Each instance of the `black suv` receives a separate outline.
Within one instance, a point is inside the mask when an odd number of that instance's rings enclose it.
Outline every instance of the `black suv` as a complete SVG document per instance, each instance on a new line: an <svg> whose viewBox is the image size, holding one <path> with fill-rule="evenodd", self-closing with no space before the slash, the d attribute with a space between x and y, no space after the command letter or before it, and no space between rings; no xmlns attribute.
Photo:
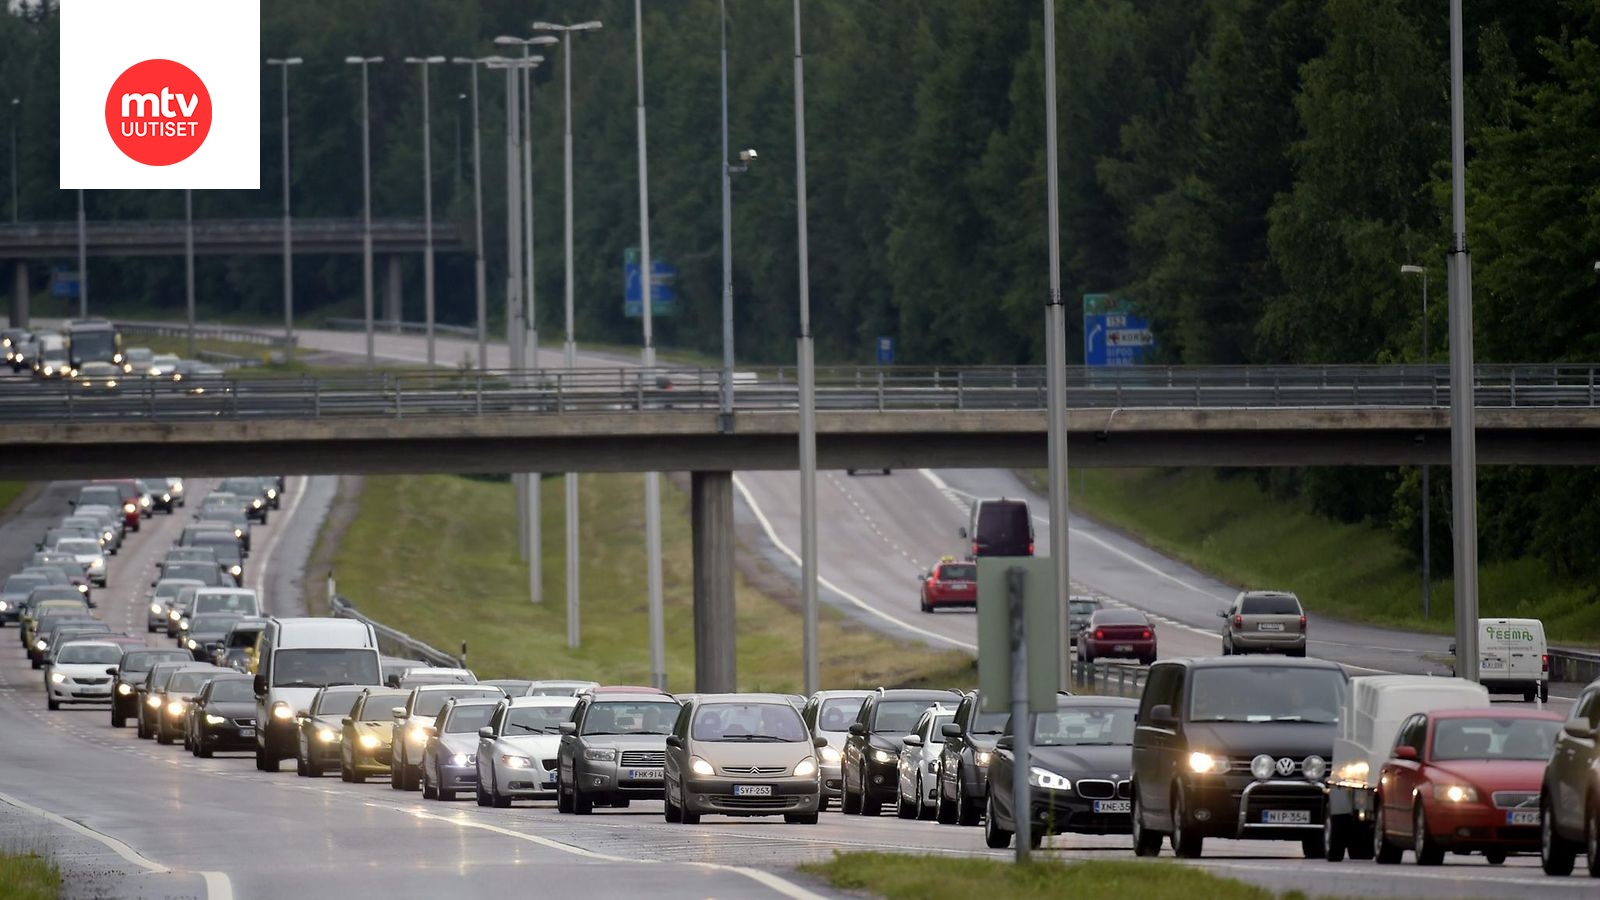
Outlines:
<svg viewBox="0 0 1600 900"><path fill-rule="evenodd" d="M890 689L879 688L865 699L846 740L841 764L843 787L842 812L873 816L880 815L884 804L898 799L898 766L903 737L913 731L922 712L932 705L956 706L963 696L954 690Z"/></svg>
<svg viewBox="0 0 1600 900"><path fill-rule="evenodd" d="M1600 679L1586 687L1575 702L1559 736L1544 774L1540 798L1541 838L1541 859L1544 873L1556 876L1566 876L1572 872L1578 854L1585 851L1588 874L1600 878L1600 784L1600 693Z"/></svg>
<svg viewBox="0 0 1600 900"><path fill-rule="evenodd" d="M158 662L188 663L192 659L188 652L178 649L133 649L125 653L120 662L111 673L114 677L111 713L111 723L114 728L124 727L128 718L139 718L141 706L138 692L151 667Z"/></svg>
<svg viewBox="0 0 1600 900"><path fill-rule="evenodd" d="M981 823L987 794L987 774L991 756L1009 718L1009 713L980 713L980 696L975 690L963 696L951 722L941 728L944 742L940 757L937 818L940 823L975 826Z"/></svg>
<svg viewBox="0 0 1600 900"><path fill-rule="evenodd" d="M1322 857L1327 772L1348 682L1344 669L1330 661L1289 659L1257 660L1222 657L1163 661L1152 666L1140 704L1133 746L1132 832L1137 856L1155 856L1167 834L1178 857L1199 858L1206 836L1240 839L1300 840L1305 858Z"/></svg>

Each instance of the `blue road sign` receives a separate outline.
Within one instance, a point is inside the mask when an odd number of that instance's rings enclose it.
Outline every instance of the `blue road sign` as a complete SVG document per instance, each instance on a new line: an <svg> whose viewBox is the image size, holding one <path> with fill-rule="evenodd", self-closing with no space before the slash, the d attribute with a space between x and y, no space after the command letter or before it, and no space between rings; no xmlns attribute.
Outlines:
<svg viewBox="0 0 1600 900"><path fill-rule="evenodd" d="M63 268L58 268L52 271L50 288L51 296L57 298L74 299L78 298L80 290L80 281L78 273L73 271L68 271Z"/></svg>
<svg viewBox="0 0 1600 900"><path fill-rule="evenodd" d="M893 365L895 357L895 339L891 336L879 336L876 340L876 357L878 365Z"/></svg>
<svg viewBox="0 0 1600 900"><path fill-rule="evenodd" d="M1109 295L1093 294L1084 296L1083 332L1085 365L1093 367L1138 365L1156 344L1148 320L1134 314L1127 302Z"/></svg>
<svg viewBox="0 0 1600 900"><path fill-rule="evenodd" d="M652 299L652 312L653 316L670 315L675 311L675 280L678 270L673 266L658 259L652 261L651 295ZM643 313L638 252L636 248L629 248L625 251L624 264L625 292L625 315L629 317L641 317Z"/></svg>

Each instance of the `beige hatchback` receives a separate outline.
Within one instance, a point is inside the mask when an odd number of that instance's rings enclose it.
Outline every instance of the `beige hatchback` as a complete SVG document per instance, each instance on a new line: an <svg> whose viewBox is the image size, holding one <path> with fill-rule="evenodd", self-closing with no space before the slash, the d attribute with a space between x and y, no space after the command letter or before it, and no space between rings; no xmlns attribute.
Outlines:
<svg viewBox="0 0 1600 900"><path fill-rule="evenodd" d="M1280 591L1243 591L1238 594L1229 609L1217 613L1226 620L1222 630L1222 654L1229 655L1257 652L1282 653L1290 656L1305 657L1307 642L1307 621L1302 605L1294 593Z"/></svg>
<svg viewBox="0 0 1600 900"><path fill-rule="evenodd" d="M826 743L826 738L813 739L796 710L784 696L775 694L705 694L686 701L667 740L664 776L666 821L695 825L705 813L734 816L783 815L787 823L817 824L821 793L816 749Z"/></svg>

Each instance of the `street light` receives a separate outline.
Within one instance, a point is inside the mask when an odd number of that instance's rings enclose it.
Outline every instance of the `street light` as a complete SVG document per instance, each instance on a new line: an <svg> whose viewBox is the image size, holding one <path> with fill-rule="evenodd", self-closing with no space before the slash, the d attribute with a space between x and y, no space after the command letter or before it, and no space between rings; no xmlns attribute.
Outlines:
<svg viewBox="0 0 1600 900"><path fill-rule="evenodd" d="M559 39L548 34L533 37L499 36L493 41L498 46L521 46L523 60L527 61L521 68L519 83L521 98L519 113L521 124L521 197L523 221L522 234L523 271L521 300L523 307L521 318L522 326L512 343L514 366L519 369L538 368L538 322L536 312L536 297L534 243L534 217L532 200L531 117L532 72L543 60L543 56L530 56L530 48L558 44ZM518 489L527 493L537 486L537 475L520 475ZM531 501L533 512L537 512L538 500L535 496ZM515 197L508 195L508 202L515 206ZM537 534L537 523L531 532Z"/></svg>
<svg viewBox="0 0 1600 900"><path fill-rule="evenodd" d="M1045 55L1047 222L1048 293L1046 298L1047 430L1050 536L1060 628L1059 689L1070 689L1070 645L1068 603L1070 593L1068 475L1068 425L1066 411L1066 361L1065 308L1062 301L1061 280L1055 22L1055 0L1043 0L1043 32ZM1026 779L1018 779L1017 797L1026 797ZM1017 730L1017 734L1032 735L1031 725ZM1026 745L1018 745L1019 758L1025 755ZM1026 846L1019 829L1018 847ZM1018 817L1019 826L1027 822L1027 817Z"/></svg>
<svg viewBox="0 0 1600 900"><path fill-rule="evenodd" d="M803 65L800 0L794 0L794 104L797 174L796 178L799 302L800 330L797 349L800 384L800 440L799 453L801 484L802 552L803 673L806 693L810 695L820 688L820 673L817 619L817 578L816 471L814 346L810 320L807 189Z"/></svg>
<svg viewBox="0 0 1600 900"><path fill-rule="evenodd" d="M1423 609L1425 619L1431 617L1431 553L1430 466L1425 461L1421 467L1421 506ZM1422 359L1431 392L1434 383L1429 350L1428 289L1428 274L1426 269L1416 265L1407 264L1400 267L1401 275L1421 275L1422 282Z"/></svg>
<svg viewBox="0 0 1600 900"><path fill-rule="evenodd" d="M373 250L371 215L370 167L368 65L383 62L383 57L377 56L370 57L350 56L345 59L346 64L361 66L362 96L362 147L363 189L363 290L367 364L369 368L375 367L374 325Z"/></svg>
<svg viewBox="0 0 1600 900"><path fill-rule="evenodd" d="M283 219L283 288L285 323L285 356L292 359L294 343L293 314L293 279L291 227L290 158L290 128L288 95L288 75L290 67L302 64L302 57L290 57L282 59L270 58L266 60L266 65L279 67L281 71L282 185Z"/></svg>
<svg viewBox="0 0 1600 900"><path fill-rule="evenodd" d="M1454 592L1457 674L1474 681L1479 681L1478 650L1478 573L1474 366L1470 251L1467 243L1464 133L1462 1L1450 0L1451 139L1452 173L1452 238L1450 254L1450 373L1454 562Z"/></svg>
<svg viewBox="0 0 1600 900"><path fill-rule="evenodd" d="M570 371L575 367L575 351L573 313L574 281L573 237L573 147L571 91L571 33L600 29L603 25L598 19L571 25L562 25L540 21L532 23L533 30L559 32L562 38L564 73L564 176L565 192L564 217L565 285L564 309L565 327L564 356L566 368ZM565 476L565 490L567 637L569 647L578 647L580 639L578 612L578 482L576 473L567 472Z"/></svg>
<svg viewBox="0 0 1600 900"><path fill-rule="evenodd" d="M425 252L424 263L424 306L426 342L426 362L429 367L435 366L435 303L432 198L430 97L429 88L430 82L429 73L431 65L442 64L447 60L444 56L406 57L405 63L421 65L423 96L424 215Z"/></svg>
<svg viewBox="0 0 1600 900"><path fill-rule="evenodd" d="M15 225L19 220L19 172L17 142L18 121L20 117L21 99L15 97L10 100L11 114L10 155L11 171L10 176L12 221Z"/></svg>
<svg viewBox="0 0 1600 900"><path fill-rule="evenodd" d="M475 282L475 311L477 322L478 357L480 371L487 369L486 266L484 239L482 184L482 164L480 134L478 67L492 58L478 58L456 57L451 62L471 66L472 141L476 235Z"/></svg>
<svg viewBox="0 0 1600 900"><path fill-rule="evenodd" d="M730 434L733 429L733 379L734 349L731 196L731 181L733 173L746 171L749 163L757 157L756 150L740 151L741 166L734 167L729 160L727 19L725 0L719 0L720 22L720 91L722 162L723 274L722 321L723 363L719 431Z"/></svg>

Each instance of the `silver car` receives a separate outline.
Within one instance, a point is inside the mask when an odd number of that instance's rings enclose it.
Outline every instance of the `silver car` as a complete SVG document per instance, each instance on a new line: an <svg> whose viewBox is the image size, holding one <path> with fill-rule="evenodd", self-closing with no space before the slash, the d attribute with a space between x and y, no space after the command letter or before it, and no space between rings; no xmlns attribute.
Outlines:
<svg viewBox="0 0 1600 900"><path fill-rule="evenodd" d="M478 782L477 797L480 806L508 807L514 799L555 799L557 791L557 760L561 736L560 725L569 719L578 701L570 696L526 696L503 702L488 724L478 732L477 757Z"/></svg>
<svg viewBox="0 0 1600 900"><path fill-rule="evenodd" d="M1087 625L1091 616L1103 606L1097 598L1078 595L1072 595L1069 599L1069 624L1068 631L1070 642L1076 646L1078 633Z"/></svg>
<svg viewBox="0 0 1600 900"><path fill-rule="evenodd" d="M827 744L818 748L822 794L821 809L826 809L830 800L842 796L842 778L841 767L843 750L849 727L855 720L862 704L872 692L861 690L826 690L815 693L802 710L802 717L813 738L824 738Z"/></svg>
<svg viewBox="0 0 1600 900"><path fill-rule="evenodd" d="M501 700L480 698L448 700L436 718L423 751L421 769L423 798L448 802L454 800L457 791L477 789L477 747L479 730L486 726L500 705Z"/></svg>
<svg viewBox="0 0 1600 900"><path fill-rule="evenodd" d="M899 761L897 815L903 819L933 819L937 811L939 799L939 768L944 739L941 728L953 721L955 709L934 705L922 713L913 732L903 738Z"/></svg>
<svg viewBox="0 0 1600 900"><path fill-rule="evenodd" d="M561 723L557 770L558 812L586 815L597 805L626 808L633 799L661 799L666 740L681 707L672 696L649 688L600 688L591 690L579 698L571 720Z"/></svg>
<svg viewBox="0 0 1600 900"><path fill-rule="evenodd" d="M816 750L826 739L812 737L801 717L783 694L704 694L685 705L666 741L665 782L665 819L672 823L696 824L704 813L741 816L781 815L790 824L817 824L821 797Z"/></svg>
<svg viewBox="0 0 1600 900"><path fill-rule="evenodd" d="M413 687L404 706L394 707L391 740L392 761L390 768L391 786L396 789L417 790L421 785L422 755L429 738L428 726L432 726L446 702L453 699L480 698L498 701L505 697L497 688L455 684L436 684Z"/></svg>
<svg viewBox="0 0 1600 900"><path fill-rule="evenodd" d="M1217 614L1225 620L1222 629L1222 654L1229 655L1256 652L1280 653L1302 657L1306 655L1306 616L1298 598L1294 593L1277 591L1241 591L1228 609Z"/></svg>
<svg viewBox="0 0 1600 900"><path fill-rule="evenodd" d="M159 581L150 597L150 601L147 608L147 632L165 631L169 622L171 614L179 592L186 587L198 588L203 586L202 582L192 579L171 578Z"/></svg>
<svg viewBox="0 0 1600 900"><path fill-rule="evenodd" d="M576 697L599 686L598 682L575 680L536 680L529 683L524 693L517 696L537 696Z"/></svg>
<svg viewBox="0 0 1600 900"><path fill-rule="evenodd" d="M79 563L84 566L86 576L97 587L105 587L107 582L107 564L99 538L65 538L57 542L54 548L58 552L72 554Z"/></svg>

